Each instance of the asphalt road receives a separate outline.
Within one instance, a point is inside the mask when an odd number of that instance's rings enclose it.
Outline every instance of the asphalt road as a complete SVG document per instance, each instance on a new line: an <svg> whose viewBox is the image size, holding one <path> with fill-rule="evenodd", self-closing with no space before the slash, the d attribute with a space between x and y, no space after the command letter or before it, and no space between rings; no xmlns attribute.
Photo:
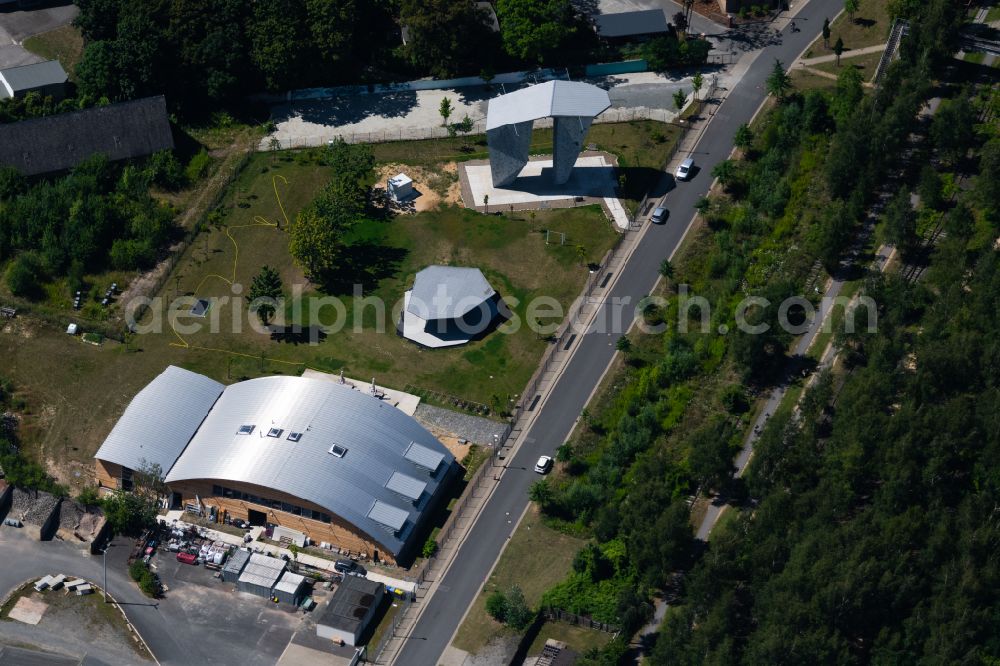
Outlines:
<svg viewBox="0 0 1000 666"><path fill-rule="evenodd" d="M527 490L537 478L531 468L539 455L550 454L565 441L594 387L598 384L615 351L615 341L632 322L634 304L653 289L661 261L676 249L693 217L694 204L710 188L712 167L731 153L733 135L740 124L748 122L766 95L765 81L776 58L788 66L819 33L824 17L832 17L841 9L841 0L812 0L796 14L800 32L785 31L761 52L734 89L718 93L726 96L692 155L700 169L689 182L681 183L667 195L666 205L672 214L664 226L647 226L644 236L614 285L607 303L627 302L622 325L617 332L602 332L613 314L607 305L600 309L593 326L579 341L579 347L551 391L504 476L470 532L394 662L403 665L435 665L514 528L514 524L528 503Z"/></svg>

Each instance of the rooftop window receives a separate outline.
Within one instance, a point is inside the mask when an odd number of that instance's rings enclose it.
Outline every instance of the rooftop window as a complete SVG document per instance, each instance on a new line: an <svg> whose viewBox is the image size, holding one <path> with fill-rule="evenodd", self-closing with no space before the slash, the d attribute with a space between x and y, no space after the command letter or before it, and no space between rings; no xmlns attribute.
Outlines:
<svg viewBox="0 0 1000 666"><path fill-rule="evenodd" d="M268 431L267 436L273 438L279 438L284 431L280 428L272 428Z"/></svg>
<svg viewBox="0 0 1000 666"><path fill-rule="evenodd" d="M347 448L340 445L335 444L329 449L329 453L339 458L343 458L347 451Z"/></svg>
<svg viewBox="0 0 1000 666"><path fill-rule="evenodd" d="M254 431L255 427L254 425L242 425L239 429L238 434L243 435L250 435Z"/></svg>
<svg viewBox="0 0 1000 666"><path fill-rule="evenodd" d="M290 432L287 437L287 440L293 442L299 442L302 437L302 432Z"/></svg>

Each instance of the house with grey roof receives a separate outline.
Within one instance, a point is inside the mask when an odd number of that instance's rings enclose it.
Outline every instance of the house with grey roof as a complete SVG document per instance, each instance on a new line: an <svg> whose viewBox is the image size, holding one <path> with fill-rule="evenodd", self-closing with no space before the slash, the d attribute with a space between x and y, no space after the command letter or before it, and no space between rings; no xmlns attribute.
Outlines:
<svg viewBox="0 0 1000 666"><path fill-rule="evenodd" d="M412 289L404 293L404 305L400 325L400 332L402 336L425 347L434 348L448 347L464 344L480 337L491 330L500 317L500 298L479 269L473 268L432 265L417 273Z"/></svg>
<svg viewBox="0 0 1000 666"><path fill-rule="evenodd" d="M19 66L0 70L0 99L23 97L31 92L37 92L43 96L50 96L58 100L63 99L68 78L66 73L59 62L55 60L48 60L43 62Z"/></svg>
<svg viewBox="0 0 1000 666"><path fill-rule="evenodd" d="M164 96L157 96L11 123L0 124L0 166L10 166L28 176L68 170L95 154L103 153L112 161L142 157L164 149L172 149L174 144Z"/></svg>

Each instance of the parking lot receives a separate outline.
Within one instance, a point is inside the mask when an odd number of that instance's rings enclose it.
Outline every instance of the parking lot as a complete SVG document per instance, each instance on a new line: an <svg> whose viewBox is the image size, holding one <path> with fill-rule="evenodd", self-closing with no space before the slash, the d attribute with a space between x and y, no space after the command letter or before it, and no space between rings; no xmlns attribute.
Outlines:
<svg viewBox="0 0 1000 666"><path fill-rule="evenodd" d="M20 44L27 38L68 24L78 15L78 8L70 2L53 3L28 11L19 10L16 3L0 7L0 69L40 62L42 58L24 49Z"/></svg>

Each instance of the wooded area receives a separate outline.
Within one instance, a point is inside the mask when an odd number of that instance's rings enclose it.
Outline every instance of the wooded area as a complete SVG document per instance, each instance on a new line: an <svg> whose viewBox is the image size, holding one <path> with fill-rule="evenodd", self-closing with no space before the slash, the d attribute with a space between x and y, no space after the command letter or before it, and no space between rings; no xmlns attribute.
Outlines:
<svg viewBox="0 0 1000 666"><path fill-rule="evenodd" d="M577 556L571 576L546 594L543 603L636 629L651 615L651 594L677 595L651 658L656 664L868 662L927 658L948 663L997 655L994 637L997 523L993 516L997 479L999 346L991 340L998 324L996 238L1000 230L996 181L997 132L977 135L970 91L956 90L932 124L930 145L946 164L964 160L967 150L985 142L973 189L955 205L941 195L951 175L914 183L930 200L915 215L942 216L949 232L933 257L929 279L915 286L895 277L869 279L861 288L879 304L878 333L842 337L852 370L845 380L826 376L805 397L799 417L772 419L744 482L732 482L732 457L744 435L749 399L782 378L790 336L775 325L774 311L750 310L748 320L772 324L767 335L714 335L719 323L732 327L733 304L749 295L766 296L772 303L801 291L815 260L833 271L866 215L880 182L895 169L935 79L945 74L962 18L949 2L937 0L920 7L901 54L879 89L867 96L852 68L845 69L834 93L791 91L780 62L767 85L780 102L754 128L742 127L736 138L743 159L722 163L715 171L727 193L699 205L709 227L677 261L663 266L669 308L646 308L647 324L671 319L683 304L672 292L682 282L713 305L707 334L678 334L673 320L660 341L643 336L622 347L627 365L603 400L584 414L582 432L559 450L561 473L533 486L532 494L554 526L595 539ZM705 552L694 542L687 497L698 488L724 490L738 516L719 527ZM899 204L886 210L882 234L911 229ZM617 640L584 663L616 663L626 646ZM682 590L671 573L689 570ZM687 312L697 326L698 307Z"/></svg>

